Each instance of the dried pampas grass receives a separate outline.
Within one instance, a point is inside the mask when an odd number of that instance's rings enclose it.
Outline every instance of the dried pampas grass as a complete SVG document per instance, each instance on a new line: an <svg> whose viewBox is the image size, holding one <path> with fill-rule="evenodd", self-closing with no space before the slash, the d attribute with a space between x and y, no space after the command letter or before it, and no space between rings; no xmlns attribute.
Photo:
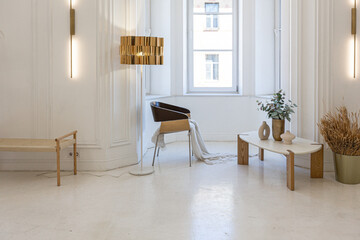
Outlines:
<svg viewBox="0 0 360 240"><path fill-rule="evenodd" d="M360 112L354 113L348 113L347 107L343 106L338 108L336 112L331 112L327 114L323 117L318 125L320 130L321 134L334 153L345 155L354 156L360 156L360 130L359 128L360 124L359 120Z"/></svg>

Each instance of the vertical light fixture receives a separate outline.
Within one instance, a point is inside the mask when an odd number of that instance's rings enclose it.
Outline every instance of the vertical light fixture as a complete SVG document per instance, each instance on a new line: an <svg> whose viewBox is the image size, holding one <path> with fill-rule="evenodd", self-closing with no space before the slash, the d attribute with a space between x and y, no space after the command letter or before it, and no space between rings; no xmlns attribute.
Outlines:
<svg viewBox="0 0 360 240"><path fill-rule="evenodd" d="M73 9L73 0L70 0L70 78L74 77L73 76L73 35L75 35L75 9Z"/></svg>
<svg viewBox="0 0 360 240"><path fill-rule="evenodd" d="M351 33L353 36L354 40L354 64L353 74L354 80L356 77L356 54L357 48L356 50L357 40L357 0L354 0L354 6L351 10Z"/></svg>
<svg viewBox="0 0 360 240"><path fill-rule="evenodd" d="M153 37L137 36L121 36L120 54L121 58L120 63L122 64L135 65L141 65L141 80L140 84L141 90L141 106L140 121L141 151L141 161L140 168L134 170L129 173L137 176L142 176L152 174L154 171L153 167L147 168L143 168L143 65L163 65L163 56L164 38Z"/></svg>

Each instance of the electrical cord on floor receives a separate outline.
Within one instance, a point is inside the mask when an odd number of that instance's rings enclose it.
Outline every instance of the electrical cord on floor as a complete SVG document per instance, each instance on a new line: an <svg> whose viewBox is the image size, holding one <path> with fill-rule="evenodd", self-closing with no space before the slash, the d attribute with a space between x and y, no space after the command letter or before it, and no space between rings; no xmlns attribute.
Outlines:
<svg viewBox="0 0 360 240"><path fill-rule="evenodd" d="M140 163L139 160L137 163L128 165L121 167L104 171L103 172L99 172L99 174L94 173L90 171L78 171L77 170L78 174L95 176L96 177L102 177L107 176L115 178L119 178L124 175L128 173L127 171L124 172L119 175L113 176L115 175L106 174L106 173L128 167L134 166ZM43 176L49 178L55 178L58 176L46 176L46 174L51 174L55 173L56 175L56 171L48 171L35 175L38 177ZM60 177L62 177L72 176L73 172L70 170L68 171L61 171L61 173L66 173L66 175Z"/></svg>
<svg viewBox="0 0 360 240"><path fill-rule="evenodd" d="M140 162L135 163L137 164L133 164L117 168L116 169L106 170L104 173L102 172L98 174L92 172L82 171L78 171L78 174L84 175L88 175L98 177L98 178L102 177L106 177L119 178L122 176L123 176L129 172L125 171L127 172L123 172L119 175L115 175L107 174L108 172L113 171L124 168L132 166L134 166L140 163ZM48 178L54 178L58 177L56 175L52 176L45 176L48 174L56 174L56 171L48 171L35 175L38 177L42 176ZM60 177L65 177L74 175L73 174L72 171L61 171L61 173L65 173L67 175L63 175ZM250 158L258 156L258 154L253 154L248 156L250 157Z"/></svg>
<svg viewBox="0 0 360 240"><path fill-rule="evenodd" d="M123 172L119 175L105 174L98 174L87 172L79 172L78 170L78 175L88 175L98 177L98 178L105 177L119 178L124 175L128 173L127 172ZM37 174L36 177L40 177L40 176L48 178L57 178L56 173L57 172L44 172L46 173ZM73 173L69 171L61 171L61 173L69 173L65 175L61 175L61 177L66 177L73 176ZM47 176L47 174L56 174L53 176Z"/></svg>

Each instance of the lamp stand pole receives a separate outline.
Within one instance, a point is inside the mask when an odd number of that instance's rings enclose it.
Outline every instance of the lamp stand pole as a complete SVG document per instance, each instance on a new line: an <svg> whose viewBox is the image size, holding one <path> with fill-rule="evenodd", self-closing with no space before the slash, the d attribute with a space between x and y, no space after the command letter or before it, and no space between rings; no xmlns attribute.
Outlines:
<svg viewBox="0 0 360 240"><path fill-rule="evenodd" d="M142 176L149 175L155 172L153 167L144 167L143 164L143 65L141 65L141 95L140 99L141 103L140 124L140 129L141 147L140 151L141 155L140 168L135 169L130 171L129 173L132 175L137 176Z"/></svg>

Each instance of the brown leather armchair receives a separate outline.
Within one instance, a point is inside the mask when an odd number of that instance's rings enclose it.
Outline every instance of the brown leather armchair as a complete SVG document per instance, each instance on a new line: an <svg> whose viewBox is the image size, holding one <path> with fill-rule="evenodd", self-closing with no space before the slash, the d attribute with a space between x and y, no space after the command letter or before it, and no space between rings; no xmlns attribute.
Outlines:
<svg viewBox="0 0 360 240"><path fill-rule="evenodd" d="M160 129L160 133L156 140L154 153L152 166L154 166L156 151L158 156L159 154L160 147L158 148L158 141L160 134L176 133L174 132L188 131L189 145L189 164L191 168L191 154L190 125L189 120L191 117L190 112L188 109L168 104L160 102L152 102L150 103L153 116L155 122L161 122Z"/></svg>

